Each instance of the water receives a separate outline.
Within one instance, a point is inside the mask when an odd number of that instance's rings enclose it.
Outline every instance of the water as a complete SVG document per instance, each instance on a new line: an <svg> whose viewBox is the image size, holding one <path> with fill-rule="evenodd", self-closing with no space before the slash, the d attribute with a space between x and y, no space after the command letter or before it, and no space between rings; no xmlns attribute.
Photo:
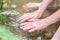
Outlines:
<svg viewBox="0 0 60 40"><path fill-rule="evenodd" d="M31 33L24 31L23 30L19 28L19 24L16 22L16 18L18 15L12 15L8 14L7 17L7 29L8 29L13 33L18 36L22 36L23 38L23 40L50 40L59 26L60 24L59 22L58 24L58 22L52 25L51 25L47 28L43 30L39 31L38 31ZM13 1L11 3L16 5L18 6L14 9L12 9L13 11L8 11L10 12L14 12L11 14L18 13L19 13L19 17L20 16L24 14L25 12L26 14L26 10L21 7L23 4L30 2L38 2L42 0L16 0L18 1L14 0L10 0ZM44 18L52 14L53 12L46 11L42 18ZM16 9L18 12L15 11ZM33 11L33 10L32 9L32 11ZM31 12L31 11L30 10L30 12ZM8 12L7 11L7 13L8 13ZM47 14L47 15L46 16L46 14Z"/></svg>

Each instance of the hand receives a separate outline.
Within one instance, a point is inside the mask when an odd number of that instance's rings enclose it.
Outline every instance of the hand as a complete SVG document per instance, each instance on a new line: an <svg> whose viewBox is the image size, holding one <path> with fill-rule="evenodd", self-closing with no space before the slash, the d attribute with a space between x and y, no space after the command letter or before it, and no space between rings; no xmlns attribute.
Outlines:
<svg viewBox="0 0 60 40"><path fill-rule="evenodd" d="M33 21L31 22L27 22L20 24L21 27L20 28L24 30L28 30L28 32L32 32L43 29L47 27L48 25L46 21L47 20L41 19L43 20L37 19L32 19L29 21Z"/></svg>
<svg viewBox="0 0 60 40"><path fill-rule="evenodd" d="M31 19L40 18L42 15L43 14L38 12L38 11L34 11L36 12L24 14L23 16L19 17L17 21L21 23L27 21Z"/></svg>

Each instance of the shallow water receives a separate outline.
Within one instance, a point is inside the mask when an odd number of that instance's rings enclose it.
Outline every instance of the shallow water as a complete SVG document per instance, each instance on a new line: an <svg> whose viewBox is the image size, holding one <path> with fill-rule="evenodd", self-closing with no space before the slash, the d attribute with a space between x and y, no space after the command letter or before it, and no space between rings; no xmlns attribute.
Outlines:
<svg viewBox="0 0 60 40"><path fill-rule="evenodd" d="M7 27L10 31L16 35L21 36L22 36L24 40L50 40L59 26L60 24L59 22L56 23L51 25L47 28L43 30L34 32L32 33L27 32L20 29L19 26L16 26L17 22L16 24L16 19L17 16L9 15L8 18L11 17L13 19L15 19L15 20L12 20L8 19L7 23ZM15 9L10 9L12 10L16 10L21 13L19 14L22 15L26 12L27 12L27 11L21 7L22 5L27 3L30 2L40 2L41 0L36 1L38 0L16 0L18 1L14 0L11 0L12 5L13 4L16 4L17 6L17 8ZM46 11L42 18L44 18L52 14L54 12L48 11ZM10 25L12 24L15 23L15 26ZM59 0L58 2L60 2ZM30 12L31 12L31 11L30 10ZM49 14L48 15L48 13L49 13ZM47 14L47 15L46 16L46 14ZM10 24L9 25L9 23L10 23Z"/></svg>

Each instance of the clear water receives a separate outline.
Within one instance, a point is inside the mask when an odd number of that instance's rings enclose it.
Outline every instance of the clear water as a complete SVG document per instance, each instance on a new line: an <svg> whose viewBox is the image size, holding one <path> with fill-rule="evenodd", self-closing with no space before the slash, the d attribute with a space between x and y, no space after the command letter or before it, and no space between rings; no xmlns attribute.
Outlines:
<svg viewBox="0 0 60 40"><path fill-rule="evenodd" d="M58 22L54 24L43 30L39 31L38 31L31 33L21 30L16 22L16 17L18 16L10 15L6 17L8 17L7 25L7 29L8 29L13 33L18 36L22 36L23 38L23 40L50 40L54 34L58 27L60 23L58 23ZM13 4L16 4L17 6L17 8L13 9L9 9L12 10L16 10L21 13L19 14L22 15L26 12L26 10L22 8L22 5L27 3L30 2L40 2L42 0L11 0L12 5ZM52 14L54 12L46 11L42 18L44 18ZM60 3L60 0L59 1ZM32 11L33 11L33 10L32 9ZM49 14L48 15L48 13L49 13ZM47 15L46 16L46 14L47 14ZM10 19L11 19L11 20L10 21ZM14 20L13 21L13 19L14 19ZM15 25L12 25L13 24Z"/></svg>

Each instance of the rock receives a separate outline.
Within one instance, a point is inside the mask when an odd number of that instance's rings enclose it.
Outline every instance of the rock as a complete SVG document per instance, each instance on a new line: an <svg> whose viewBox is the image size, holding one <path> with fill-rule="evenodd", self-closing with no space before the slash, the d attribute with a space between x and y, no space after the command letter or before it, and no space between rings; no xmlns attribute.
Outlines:
<svg viewBox="0 0 60 40"><path fill-rule="evenodd" d="M9 5L7 3L3 5L3 8L9 8Z"/></svg>
<svg viewBox="0 0 60 40"><path fill-rule="evenodd" d="M28 40L28 38L27 37L23 37L23 40Z"/></svg>
<svg viewBox="0 0 60 40"><path fill-rule="evenodd" d="M10 11L6 11L2 12L2 14L7 15L16 15L20 14L18 11L14 10Z"/></svg>
<svg viewBox="0 0 60 40"><path fill-rule="evenodd" d="M13 8L16 8L18 6L14 4L10 6Z"/></svg>
<svg viewBox="0 0 60 40"><path fill-rule="evenodd" d="M37 37L37 39L35 40L42 40L42 38L41 37Z"/></svg>

